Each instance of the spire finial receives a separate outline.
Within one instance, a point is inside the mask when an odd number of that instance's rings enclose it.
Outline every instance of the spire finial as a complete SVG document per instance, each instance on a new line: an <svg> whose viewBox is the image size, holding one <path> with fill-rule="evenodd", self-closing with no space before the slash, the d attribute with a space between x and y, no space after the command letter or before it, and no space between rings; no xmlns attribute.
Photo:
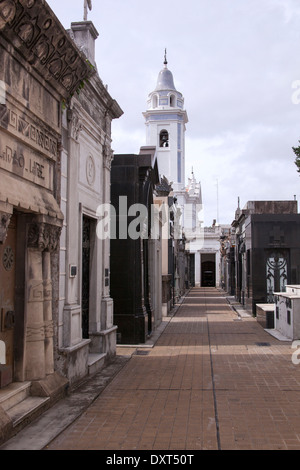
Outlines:
<svg viewBox="0 0 300 470"><path fill-rule="evenodd" d="M165 48L164 63L164 64L166 67L168 63L167 60L167 49Z"/></svg>
<svg viewBox="0 0 300 470"><path fill-rule="evenodd" d="M87 21L88 13L88 8L91 12L92 8L92 0L84 0L84 21Z"/></svg>

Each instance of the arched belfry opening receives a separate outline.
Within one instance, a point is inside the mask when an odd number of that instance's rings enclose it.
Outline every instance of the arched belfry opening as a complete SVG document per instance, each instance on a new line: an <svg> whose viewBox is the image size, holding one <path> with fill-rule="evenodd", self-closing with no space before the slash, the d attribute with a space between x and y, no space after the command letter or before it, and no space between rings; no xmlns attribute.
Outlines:
<svg viewBox="0 0 300 470"><path fill-rule="evenodd" d="M168 131L164 129L160 133L159 146L161 147L165 147L165 148L169 147L169 135Z"/></svg>
<svg viewBox="0 0 300 470"><path fill-rule="evenodd" d="M152 99L152 106L153 108L157 108L158 106L158 99L157 95L154 95Z"/></svg>

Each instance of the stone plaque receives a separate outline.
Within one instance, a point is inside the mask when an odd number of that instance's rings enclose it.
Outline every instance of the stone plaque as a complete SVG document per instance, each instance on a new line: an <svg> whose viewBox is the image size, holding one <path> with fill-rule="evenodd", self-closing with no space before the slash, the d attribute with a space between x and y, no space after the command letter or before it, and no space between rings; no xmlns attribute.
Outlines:
<svg viewBox="0 0 300 470"><path fill-rule="evenodd" d="M49 157L49 158L56 159L57 155L58 141L57 137L44 127L43 129L30 118L29 116L12 104L7 102L7 106L0 106L0 126L2 127L19 139L23 141Z"/></svg>
<svg viewBox="0 0 300 470"><path fill-rule="evenodd" d="M0 133L0 167L12 173L52 191L53 189L53 163L49 160L43 157L32 149L15 141L16 140L1 132Z"/></svg>

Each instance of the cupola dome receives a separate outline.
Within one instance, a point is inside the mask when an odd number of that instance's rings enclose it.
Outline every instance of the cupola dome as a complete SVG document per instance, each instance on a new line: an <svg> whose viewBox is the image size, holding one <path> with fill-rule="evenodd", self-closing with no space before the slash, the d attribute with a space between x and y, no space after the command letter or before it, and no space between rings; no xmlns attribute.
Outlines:
<svg viewBox="0 0 300 470"><path fill-rule="evenodd" d="M176 91L176 89L174 83L172 72L167 68L167 65L166 52L165 55L164 67L159 73L156 87L155 91L169 90L173 90Z"/></svg>

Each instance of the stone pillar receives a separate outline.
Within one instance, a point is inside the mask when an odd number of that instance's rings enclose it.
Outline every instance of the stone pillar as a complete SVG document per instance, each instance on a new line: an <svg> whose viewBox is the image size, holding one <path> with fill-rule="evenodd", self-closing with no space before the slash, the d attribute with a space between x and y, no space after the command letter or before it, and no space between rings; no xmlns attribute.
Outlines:
<svg viewBox="0 0 300 470"><path fill-rule="evenodd" d="M0 244L2 244L4 243L6 239L7 233L8 228L12 214L12 208L10 212L6 211L8 210L2 211L0 206Z"/></svg>
<svg viewBox="0 0 300 470"><path fill-rule="evenodd" d="M52 299L51 264L51 252L56 249L60 234L61 227L38 221L30 224L28 232L27 263L26 273L27 289L26 315L27 317L26 326L25 367L25 380L40 380L49 375L54 373L53 342Z"/></svg>
<svg viewBox="0 0 300 470"><path fill-rule="evenodd" d="M105 238L102 242L102 257L103 261L102 267L103 271L102 276L102 299L101 303L100 334L101 343L100 350L102 353L106 353L108 358L115 356L116 350L116 337L117 327L113 323L113 300L110 295L110 238ZM103 146L103 203L110 203L111 164L113 159L113 153L110 147L110 139L106 136ZM106 117L106 132L110 135L111 131L110 126L111 126L108 114Z"/></svg>
<svg viewBox="0 0 300 470"><path fill-rule="evenodd" d="M200 287L201 285L201 254L199 251L195 253L195 285L196 287Z"/></svg>
<svg viewBox="0 0 300 470"><path fill-rule="evenodd" d="M49 251L43 251L43 270L44 302L43 306L44 318L45 340L44 346L45 356L45 367L46 375L52 374L54 371L53 344L53 331L52 308L52 292L51 269L51 256Z"/></svg>
<svg viewBox="0 0 300 470"><path fill-rule="evenodd" d="M43 302L44 301L43 286L42 252L35 248L28 248L27 253L27 323L26 328L25 375L26 380L38 380L45 377L44 339L45 341Z"/></svg>

